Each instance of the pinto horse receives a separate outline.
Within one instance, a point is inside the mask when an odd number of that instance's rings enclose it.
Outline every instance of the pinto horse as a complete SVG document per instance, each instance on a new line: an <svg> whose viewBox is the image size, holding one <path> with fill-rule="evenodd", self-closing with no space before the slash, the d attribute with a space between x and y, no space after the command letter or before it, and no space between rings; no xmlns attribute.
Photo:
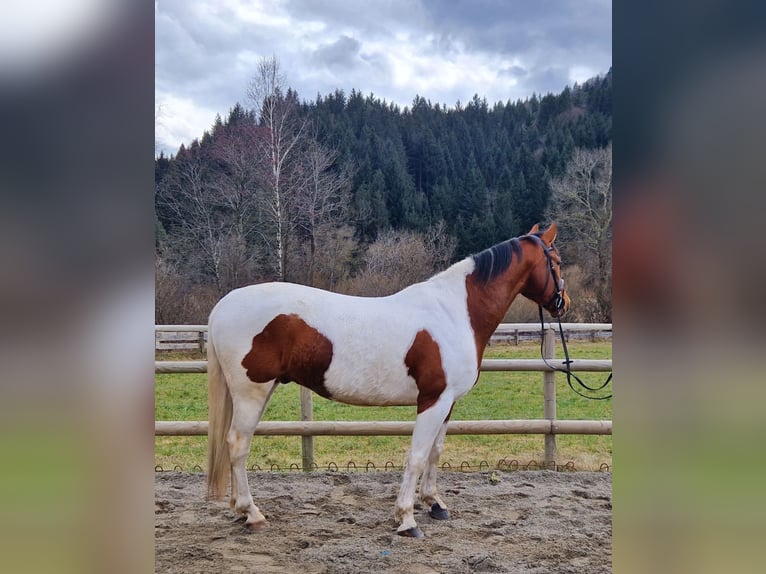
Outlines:
<svg viewBox="0 0 766 574"><path fill-rule="evenodd" d="M448 519L447 507L436 488L436 471L453 405L477 383L483 350L515 297L520 293L558 317L568 310L570 302L561 275L559 254L553 245L557 228L554 222L542 233L536 224L527 235L510 239L458 262L433 277L387 297L353 297L288 283L259 284L234 290L220 300L209 317L208 370L209 375L208 494L214 498L222 498L231 477L230 503L235 512L246 516L245 524L255 531L267 525L266 520L253 501L245 472L252 436L278 383L296 382L329 399L353 405L413 405L418 408L412 440L395 509L399 535L422 537L413 513L417 482L420 477L420 496L434 519Z"/></svg>

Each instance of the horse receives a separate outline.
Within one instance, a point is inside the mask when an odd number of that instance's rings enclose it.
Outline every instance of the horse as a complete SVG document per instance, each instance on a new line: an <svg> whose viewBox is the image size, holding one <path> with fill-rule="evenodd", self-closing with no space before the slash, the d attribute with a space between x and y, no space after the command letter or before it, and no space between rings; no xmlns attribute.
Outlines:
<svg viewBox="0 0 766 574"><path fill-rule="evenodd" d="M557 317L565 313L571 304L561 274L559 253L553 243L558 231L555 222L542 232L536 224L528 234L504 241L456 263L427 280L385 297L361 297L344 295L297 284L277 282L246 286L229 292L215 306L209 317L208 348L209 417L207 486L209 499L223 499L230 479L230 507L245 518L245 526L257 532L268 524L252 498L246 472L246 461L253 435L269 400L279 383L295 382L328 399L356 406L416 405L416 419L394 513L399 535L420 538L424 536L414 517L415 489L420 478L420 498L435 520L449 519L448 507L437 491L436 472L453 406L478 380L480 363L486 344L519 292Z"/></svg>

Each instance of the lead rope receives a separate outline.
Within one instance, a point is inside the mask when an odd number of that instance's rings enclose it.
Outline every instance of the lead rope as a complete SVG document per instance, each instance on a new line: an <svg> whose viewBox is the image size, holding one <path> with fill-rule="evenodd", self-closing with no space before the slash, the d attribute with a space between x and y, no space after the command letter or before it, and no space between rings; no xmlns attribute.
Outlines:
<svg viewBox="0 0 766 574"><path fill-rule="evenodd" d="M560 337L565 356L565 361L566 369L562 369L550 364L545 357L543 349L545 330L542 306L538 305L541 328L541 344L540 351L542 359L547 366L554 371L565 373L569 387L577 394L585 398L593 400L604 400L612 398L612 393L606 396L598 397L590 396L581 392L574 387L571 379L574 378L579 384L583 388L591 392L599 392L605 388L612 378L612 372L601 386L593 388L585 384L576 374L571 371L571 366L572 360L570 359L564 335L560 317L558 319Z"/></svg>

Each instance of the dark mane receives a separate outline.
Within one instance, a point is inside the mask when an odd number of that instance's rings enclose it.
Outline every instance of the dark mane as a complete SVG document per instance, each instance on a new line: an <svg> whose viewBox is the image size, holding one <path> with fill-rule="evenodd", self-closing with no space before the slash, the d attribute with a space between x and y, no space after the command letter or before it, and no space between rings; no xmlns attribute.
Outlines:
<svg viewBox="0 0 766 574"><path fill-rule="evenodd" d="M480 283L487 283L501 274L509 267L514 260L520 261L522 257L522 250L520 241L527 238L527 236L510 239L495 245L472 256L476 267L472 273ZM541 236L541 233L536 233L537 238Z"/></svg>

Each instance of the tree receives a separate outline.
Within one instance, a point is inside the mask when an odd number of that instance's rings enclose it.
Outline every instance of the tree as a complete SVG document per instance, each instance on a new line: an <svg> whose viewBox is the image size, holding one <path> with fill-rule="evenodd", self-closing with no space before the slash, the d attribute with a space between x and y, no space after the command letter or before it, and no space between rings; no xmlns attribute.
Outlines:
<svg viewBox="0 0 766 574"><path fill-rule="evenodd" d="M220 130L210 146L210 158L217 163L217 169L211 180L211 185L217 193L217 199L227 210L237 234L245 243L252 244L255 237L265 239L259 226L253 224L257 214L258 174L264 159L256 152L265 135L262 130L250 122L240 122L235 124L230 124Z"/></svg>
<svg viewBox="0 0 766 574"><path fill-rule="evenodd" d="M257 278L257 255L264 250L258 248L259 228L254 222L257 215L255 200L255 175L259 161L252 151L257 135L254 124L233 126L227 126L203 146L194 144L173 162L157 186L157 209L162 231L159 235L166 258L180 270L186 270L186 277L202 284L212 278L218 297Z"/></svg>
<svg viewBox="0 0 766 574"><path fill-rule="evenodd" d="M346 230L338 234L346 225L350 210L350 187L352 179L352 171L349 165L334 168L339 154L322 146L314 139L308 140L300 161L294 165L303 172L303 180L294 197L294 221L300 237L308 244L308 259L306 269L306 283L316 286L315 268L329 262L320 260L320 254L331 255L324 245L336 241L341 237L345 237L344 245L350 245L350 233ZM336 266L330 264L324 265L325 269Z"/></svg>
<svg viewBox="0 0 766 574"><path fill-rule="evenodd" d="M208 166L197 149L187 151L172 165L167 174L157 186L157 206L167 214L167 234L174 245L175 253L195 253L199 260L203 273L211 275L214 279L219 290L223 289L221 267L223 252L223 247L228 230L217 209L218 202L210 183Z"/></svg>
<svg viewBox="0 0 766 574"><path fill-rule="evenodd" d="M227 290L254 281L285 279L336 289L364 267L364 250L388 229L424 232L441 219L459 242L460 256L526 231L558 202L550 197L550 180L562 180L575 147L591 149L606 146L611 139L611 73L555 95L533 95L530 99L490 105L478 95L463 106L448 107L417 96L409 109L402 109L370 94L337 90L312 102L299 102L297 94L288 87L275 58L268 58L254 71L245 106L237 103L197 140L178 149L177 155L155 157L157 252L163 258L157 272L168 278L163 300L174 307L204 311L205 305ZM597 304L595 282L609 268L574 237L567 241L567 234L583 229L581 222L562 230L562 248L574 245L566 259L590 266L579 271L592 303L580 319L602 317L608 305L608 295ZM578 275L570 266L566 277L571 292ZM350 183L344 185L348 165L354 168ZM185 303L168 287L178 285ZM572 206L559 207L564 216L575 210ZM404 253L413 246L391 244Z"/></svg>
<svg viewBox="0 0 766 574"><path fill-rule="evenodd" d="M612 201L612 151L610 145L604 148L590 149L576 148L562 176L550 180L551 195L547 215L559 223L562 251L575 259L586 275L585 287L592 289L594 302L591 320L611 321L611 277Z"/></svg>
<svg viewBox="0 0 766 574"><path fill-rule="evenodd" d="M382 233L367 249L364 259L364 268L351 282L347 290L350 294L368 296L380 296L392 294L412 284L426 279L446 267L451 260L456 246L456 241L447 234L444 222L440 221L423 233L390 229Z"/></svg>
<svg viewBox="0 0 766 574"><path fill-rule="evenodd" d="M281 73L278 60L273 56L260 60L256 73L247 90L247 95L254 105L259 124L265 131L265 136L260 141L258 150L265 159L261 172L262 206L272 228L273 251L276 255L277 280L286 281L287 244L293 222L292 216L294 196L301 183L298 179L296 171L291 164L299 154L308 130L309 120L307 116L300 113L300 105L296 93L289 88L285 91L286 77Z"/></svg>

